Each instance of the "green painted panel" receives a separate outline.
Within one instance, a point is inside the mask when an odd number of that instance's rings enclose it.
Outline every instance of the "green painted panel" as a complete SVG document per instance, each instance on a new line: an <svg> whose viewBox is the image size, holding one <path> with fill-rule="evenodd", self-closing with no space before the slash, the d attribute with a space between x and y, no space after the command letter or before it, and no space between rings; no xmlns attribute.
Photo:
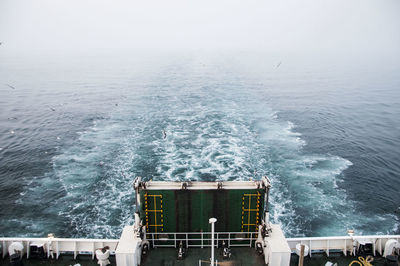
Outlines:
<svg viewBox="0 0 400 266"><path fill-rule="evenodd" d="M185 190L178 190L176 191L175 192L175 197L176 215L175 213L176 221L176 227L175 231L178 232L191 232L191 228L190 224L192 212L191 214L191 191Z"/></svg>
<svg viewBox="0 0 400 266"><path fill-rule="evenodd" d="M213 214L213 198L210 191L206 191L202 190L203 191L192 191L192 200L191 204L192 212L192 216L191 227L193 232L209 232L208 227L209 225L208 220Z"/></svg>
<svg viewBox="0 0 400 266"><path fill-rule="evenodd" d="M149 213L154 213L154 209L160 210L161 206L161 202L156 201L162 198L162 206L163 222L162 226L163 232L210 232L210 226L208 222L209 218L213 217L217 218L216 231L223 232L240 232L257 231L257 224L260 224L262 215L264 211L264 205L265 191L261 189L231 190L221 189L223 190L141 190L140 194L142 206L138 206L142 219L150 224L154 221L161 222L161 216L154 215L150 218ZM157 228L162 228L159 226L149 226L149 232L159 232ZM148 204L147 209L145 205L146 193L147 193ZM157 198L155 203L154 198Z"/></svg>
<svg viewBox="0 0 400 266"><path fill-rule="evenodd" d="M175 198L174 191L170 190L155 190L147 191L143 190L139 192L142 204L141 206L138 206L138 210L142 219L147 226L148 232L156 232L155 228L150 226L155 219L152 219L149 211L154 209L154 201L148 200L147 211L148 209L147 218L146 220L146 204L145 206L146 198L146 193L148 199L153 198L152 195L158 195L162 196L162 207L163 219L163 232L174 232L176 225L176 218L174 214L176 213L175 206ZM156 203L157 208L161 207L159 202Z"/></svg>

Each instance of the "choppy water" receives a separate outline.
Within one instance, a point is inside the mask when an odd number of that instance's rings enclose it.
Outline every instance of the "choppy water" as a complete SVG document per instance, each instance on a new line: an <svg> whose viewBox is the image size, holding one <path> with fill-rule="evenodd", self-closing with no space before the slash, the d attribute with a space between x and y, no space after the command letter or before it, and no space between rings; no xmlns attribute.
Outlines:
<svg viewBox="0 0 400 266"><path fill-rule="evenodd" d="M59 236L118 237L123 225L133 222L134 196L132 181L135 176L164 180L245 180L268 175L274 184L271 193L271 220L282 224L287 236L344 235L349 227L364 233L399 233L400 122L400 83L399 68L351 67L336 63L309 62L300 59L282 63L278 68L279 58L224 55L182 55L172 55L113 58L43 58L35 60L2 57L0 64L0 234L6 236L40 236L52 232ZM168 136L163 138L163 129Z"/></svg>

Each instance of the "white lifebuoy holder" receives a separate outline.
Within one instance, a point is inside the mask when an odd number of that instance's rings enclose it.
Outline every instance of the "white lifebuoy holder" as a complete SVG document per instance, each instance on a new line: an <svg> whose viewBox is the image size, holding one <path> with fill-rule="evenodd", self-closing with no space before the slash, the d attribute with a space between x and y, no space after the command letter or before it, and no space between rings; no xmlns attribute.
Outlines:
<svg viewBox="0 0 400 266"><path fill-rule="evenodd" d="M96 257L98 261L98 264L101 266L105 266L111 263L110 262L109 259L108 261L110 255L110 251L108 250L104 253L100 250L96 250L95 255L96 253Z"/></svg>
<svg viewBox="0 0 400 266"><path fill-rule="evenodd" d="M385 257L389 255L393 255L392 254L394 250L394 249L399 247L399 242L397 240L393 239L389 239L386 243L385 245L384 252L382 257Z"/></svg>
<svg viewBox="0 0 400 266"><path fill-rule="evenodd" d="M298 243L296 246L296 253L299 257L300 256L301 248L301 243ZM302 244L304 245L304 256L308 256L309 252L309 248L306 244Z"/></svg>
<svg viewBox="0 0 400 266"><path fill-rule="evenodd" d="M24 247L22 243L20 242L12 242L10 246L8 247L8 251L10 256L15 254L17 253L21 253L21 255L22 255Z"/></svg>

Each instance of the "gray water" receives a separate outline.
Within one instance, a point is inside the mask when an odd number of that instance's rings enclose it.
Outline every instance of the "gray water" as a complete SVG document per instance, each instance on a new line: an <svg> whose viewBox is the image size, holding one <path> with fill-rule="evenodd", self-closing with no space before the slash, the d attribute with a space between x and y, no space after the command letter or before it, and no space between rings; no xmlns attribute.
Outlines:
<svg viewBox="0 0 400 266"><path fill-rule="evenodd" d="M349 228L360 234L399 233L399 208L400 93L399 67L378 67L374 64L353 66L339 61L310 60L306 58L292 58L285 60L270 55L220 54L185 54L139 55L120 57L83 57L21 58L2 56L0 63L0 234L4 236L42 236L51 232L63 237L118 237L123 226L133 222L134 202L133 179L137 176L155 180L246 180L268 175L272 181L271 202L271 220L281 224L287 236L313 236L344 235ZM163 139L163 129L168 136Z"/></svg>

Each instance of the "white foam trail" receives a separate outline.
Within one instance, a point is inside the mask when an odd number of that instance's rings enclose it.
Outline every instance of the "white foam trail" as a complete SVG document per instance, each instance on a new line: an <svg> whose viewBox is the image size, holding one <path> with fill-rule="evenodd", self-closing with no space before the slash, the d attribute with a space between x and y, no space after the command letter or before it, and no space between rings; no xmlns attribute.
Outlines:
<svg viewBox="0 0 400 266"><path fill-rule="evenodd" d="M243 133L247 133L248 129L242 120L235 124L226 121L217 114L209 113L201 109L193 116L189 115L182 117L182 116L168 124L166 131L169 132L168 136L166 140L155 140L154 144L157 148L157 152L162 155L159 162L157 169L160 178L170 180L200 180L206 178L223 180L234 179L241 179L250 175L246 171L246 145L241 137ZM186 120L186 124L181 122Z"/></svg>
<svg viewBox="0 0 400 266"><path fill-rule="evenodd" d="M192 88L176 83L178 79L167 80L161 79L160 83L175 87L177 91L164 90L158 85L133 105L119 106L119 113L114 113L110 118L94 121L92 127L80 132L78 140L72 146L62 147L60 155L53 157L53 169L39 182L33 180L22 200L40 199L41 192L53 187L62 187L62 195L52 202L54 206L49 212L58 213L71 236L98 237L118 237L123 225L132 223L134 206L132 182L135 176L141 176L145 179L168 180L247 180L252 177L260 178L264 174L272 179L271 203L271 220L282 225L287 236L318 234L344 234L347 228L356 229L360 220L351 201L339 186L344 170L352 165L348 160L330 154L314 154L304 151L305 142L293 123L279 118L279 114L255 97L249 96L247 91L242 95L225 88L202 88L203 81L191 82ZM373 221L366 218L363 224ZM386 221L392 217L382 216ZM166 139L162 134L164 129L166 133Z"/></svg>

